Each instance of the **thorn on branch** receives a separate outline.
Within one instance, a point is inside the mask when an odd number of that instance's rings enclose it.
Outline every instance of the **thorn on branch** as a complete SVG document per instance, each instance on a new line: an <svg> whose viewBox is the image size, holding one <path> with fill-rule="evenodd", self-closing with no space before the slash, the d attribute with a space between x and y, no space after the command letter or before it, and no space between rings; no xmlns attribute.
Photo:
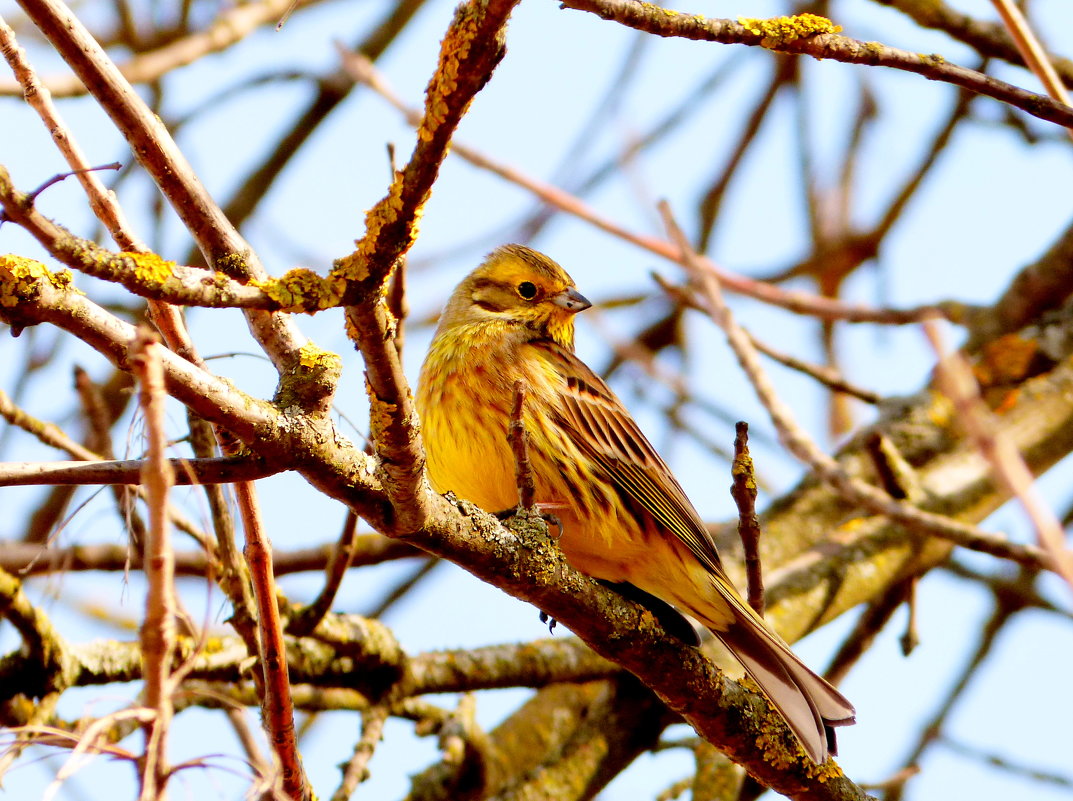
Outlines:
<svg viewBox="0 0 1073 801"><path fill-rule="evenodd" d="M732 471L733 483L730 491L738 508L739 518L738 531L743 545L748 591L748 603L759 616L764 617L765 606L762 570L758 552L760 529L755 507L757 492L753 463L748 448L748 424L740 420L736 425Z"/></svg>

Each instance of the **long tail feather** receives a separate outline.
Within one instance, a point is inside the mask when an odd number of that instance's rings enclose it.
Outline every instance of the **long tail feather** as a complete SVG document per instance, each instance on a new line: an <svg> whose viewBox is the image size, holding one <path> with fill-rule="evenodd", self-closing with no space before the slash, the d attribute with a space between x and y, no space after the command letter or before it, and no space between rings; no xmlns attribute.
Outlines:
<svg viewBox="0 0 1073 801"><path fill-rule="evenodd" d="M832 726L850 725L854 720L854 707L834 687L812 671L758 618L748 610L737 610L735 623L722 630L713 629L713 633L734 653L749 674L784 718L812 760L819 764L826 760L828 753L837 754Z"/></svg>

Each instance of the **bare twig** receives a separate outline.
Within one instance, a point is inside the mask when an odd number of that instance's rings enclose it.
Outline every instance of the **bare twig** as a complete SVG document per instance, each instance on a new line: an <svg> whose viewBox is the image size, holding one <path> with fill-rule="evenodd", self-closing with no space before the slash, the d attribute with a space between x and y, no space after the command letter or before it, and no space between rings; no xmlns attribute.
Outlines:
<svg viewBox="0 0 1073 801"><path fill-rule="evenodd" d="M1039 79L1050 96L1055 100L1069 106L1069 95L1048 55L1035 35L1019 7L1009 0L991 0L1012 37L1025 63Z"/></svg>
<svg viewBox="0 0 1073 801"><path fill-rule="evenodd" d="M787 31L783 35L765 30L764 20L747 21L761 24L748 25L741 22L680 13L657 5L632 3L627 0L565 0L563 7L590 12L632 28L660 36L765 47L781 53L797 53L822 59L902 70L921 75L931 80L943 81L1000 101L1039 118L1067 127L1073 127L1073 108L947 61L942 56L913 53L873 42L866 43L830 32ZM828 22L825 26L829 31L836 26Z"/></svg>
<svg viewBox="0 0 1073 801"><path fill-rule="evenodd" d="M1051 566L1073 590L1073 553L1066 547L1064 532L1054 512L1042 501L1035 487L1032 475L1015 447L1004 437L996 433L995 426L991 423L990 414L979 395L979 388L969 367L959 355L946 352L936 320L925 321L924 330L939 359L936 368L936 377L945 394L950 398L958 412L958 418L991 466L996 479L1006 491L1019 500L1034 527L1041 546L1048 555Z"/></svg>
<svg viewBox="0 0 1073 801"><path fill-rule="evenodd" d="M899 641L903 655L908 657L919 643L919 635L917 625L917 597L916 590L918 577L912 576L907 581L905 588L905 596L908 612L905 629Z"/></svg>
<svg viewBox="0 0 1073 801"><path fill-rule="evenodd" d="M443 561L434 556L429 556L421 560L418 565L385 592L378 602L369 610L366 616L375 619L381 618L398 602L433 571Z"/></svg>
<svg viewBox="0 0 1073 801"><path fill-rule="evenodd" d="M35 543L5 543L0 552L0 569L24 576L42 575L59 571L123 571L129 567L129 554L126 545L80 545L67 548L47 548ZM356 567L380 564L398 559L420 557L424 553L405 543L378 535L360 535L353 545L351 566ZM273 558L276 576L302 572L324 571L335 556L337 549L335 542L306 548L277 552ZM204 577L214 570L214 560L203 550L176 552L176 575Z"/></svg>
<svg viewBox="0 0 1073 801"><path fill-rule="evenodd" d="M159 80L172 71L195 62L207 55L225 50L239 42L259 27L276 22L288 5L296 6L299 0L258 0L258 2L246 3L220 10L206 27L183 37L168 41L158 48L138 53L117 68L131 84L150 83ZM76 97L86 94L86 87L75 77L68 75L57 75L44 78L41 86L57 97ZM14 94L18 88L9 81L0 82L0 95Z"/></svg>
<svg viewBox="0 0 1073 801"><path fill-rule="evenodd" d="M707 311L722 329L762 403L768 412L783 444L794 456L810 465L819 477L831 484L848 500L918 530L925 531L964 546L1014 560L1028 566L1051 569L1051 558L1042 549L1009 542L1005 537L987 533L948 517L924 511L915 506L895 500L881 490L849 475L836 461L825 453L796 423L788 405L779 398L762 367L748 338L736 322L722 295L718 277L705 261L697 257L671 215L669 207L664 201L660 206L664 220L707 304Z"/></svg>
<svg viewBox="0 0 1073 801"><path fill-rule="evenodd" d="M250 248L205 189L160 119L134 90L92 35L66 5L58 0L19 0L26 13L68 63L126 138L139 161L155 182L197 242L210 266L241 279L265 279L267 274ZM251 310L247 315L251 330L277 367L285 369L299 361L299 350L307 340L284 315Z"/></svg>
<svg viewBox="0 0 1073 801"><path fill-rule="evenodd" d="M312 791L302 766L295 736L293 709L285 648L274 577L271 548L264 527L254 486L251 482L237 482L234 488L246 536L245 555L253 582L259 620L260 663L263 677L263 707L264 721L273 750L280 761L284 791L295 801L309 801L312 797Z"/></svg>
<svg viewBox="0 0 1073 801"><path fill-rule="evenodd" d="M853 629L842 643L824 674L826 679L836 685L840 684L852 667L872 644L881 631L905 600L907 589L907 582L896 582L888 587L878 598L868 604L862 615L856 621Z"/></svg>
<svg viewBox="0 0 1073 801"><path fill-rule="evenodd" d="M508 438L514 458L516 480L519 496L519 508L530 509L535 503L535 485L528 447L528 436L524 421L524 405L527 388L525 381L519 380L514 383L511 417L508 432Z"/></svg>
<svg viewBox="0 0 1073 801"><path fill-rule="evenodd" d="M748 603L759 616L764 617L765 607L762 570L759 555L760 526L755 507L757 489L753 471L753 465L748 446L748 423L737 422L732 470L733 482L731 492L738 509L738 533L743 545L748 591Z"/></svg>
<svg viewBox="0 0 1073 801"><path fill-rule="evenodd" d="M331 560L327 567L324 586L314 601L299 611L291 620L288 626L288 633L294 636L303 636L312 632L331 608L343 578L354 556L358 517L352 510L348 510L342 533L334 548Z"/></svg>
<svg viewBox="0 0 1073 801"><path fill-rule="evenodd" d="M877 404L883 399L879 394L849 382L836 368L826 365L813 364L776 349L759 339L750 332L745 331L758 351L789 368L798 371L835 391L847 394L873 405Z"/></svg>
<svg viewBox="0 0 1073 801"><path fill-rule="evenodd" d="M879 309L840 301L806 292L784 289L769 283L726 271L700 256L710 270L715 271L727 289L795 312L833 320L841 319L853 322L874 322L896 325L918 322L924 315L937 314L956 321L963 316L964 308L961 304L943 303L908 309ZM557 187L524 174L514 168L496 161L459 142L454 142L450 151L476 166L489 171L524 188L547 204L587 222L602 230L672 262L681 263L683 257L680 249L668 241L634 232L603 216L573 195ZM416 127L420 124L420 114L407 106L391 90L368 61L357 54L343 53L344 64L357 80L367 84L402 113L410 124Z"/></svg>
<svg viewBox="0 0 1073 801"><path fill-rule="evenodd" d="M359 784L366 780L369 774L367 766L383 734L383 728L388 716L388 708L384 706L375 706L363 713L361 735L354 748L353 755L346 764L341 784L331 796L331 801L348 801L351 797Z"/></svg>
<svg viewBox="0 0 1073 801"><path fill-rule="evenodd" d="M161 347L155 336L144 329L132 348L131 361L141 386L140 400L148 443L142 483L146 490L149 516L145 547L145 569L148 585L145 616L141 631L145 686L145 704L155 713L146 728L146 752L141 775L141 801L152 801L166 797L166 786L170 770L167 760L166 742L173 714L171 673L176 647L176 622L177 604L174 591L174 559L170 536L168 512L168 493L173 482L172 468L166 460L165 413L165 390L159 352Z"/></svg>
<svg viewBox="0 0 1073 801"><path fill-rule="evenodd" d="M145 465L145 460L129 460L107 461L11 462L0 462L0 486L55 485L130 485L140 483L140 474ZM283 470L284 466L272 466L259 459L246 456L237 458L227 457L212 457L204 459L166 459L173 469L176 485L191 485L229 483L239 480L254 480L275 474Z"/></svg>

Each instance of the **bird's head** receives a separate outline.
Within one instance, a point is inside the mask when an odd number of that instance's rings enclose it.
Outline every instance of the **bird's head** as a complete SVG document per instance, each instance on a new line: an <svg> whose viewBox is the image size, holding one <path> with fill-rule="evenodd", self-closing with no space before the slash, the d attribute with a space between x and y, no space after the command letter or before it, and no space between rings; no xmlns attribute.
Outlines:
<svg viewBox="0 0 1073 801"><path fill-rule="evenodd" d="M459 325L497 321L513 326L521 326L542 337L546 336L569 348L573 346L574 314L592 306L590 302L575 289L573 280L559 265L541 253L521 245L509 244L497 249L459 284L444 310L440 323L441 332Z"/></svg>

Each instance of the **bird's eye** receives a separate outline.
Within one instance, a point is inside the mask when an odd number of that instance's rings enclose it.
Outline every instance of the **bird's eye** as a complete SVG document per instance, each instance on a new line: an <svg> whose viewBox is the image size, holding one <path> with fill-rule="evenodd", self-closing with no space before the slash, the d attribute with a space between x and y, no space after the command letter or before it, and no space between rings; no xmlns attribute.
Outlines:
<svg viewBox="0 0 1073 801"><path fill-rule="evenodd" d="M530 300L536 296L537 292L537 287L531 282L526 281L519 284L517 288L518 293L523 299Z"/></svg>

